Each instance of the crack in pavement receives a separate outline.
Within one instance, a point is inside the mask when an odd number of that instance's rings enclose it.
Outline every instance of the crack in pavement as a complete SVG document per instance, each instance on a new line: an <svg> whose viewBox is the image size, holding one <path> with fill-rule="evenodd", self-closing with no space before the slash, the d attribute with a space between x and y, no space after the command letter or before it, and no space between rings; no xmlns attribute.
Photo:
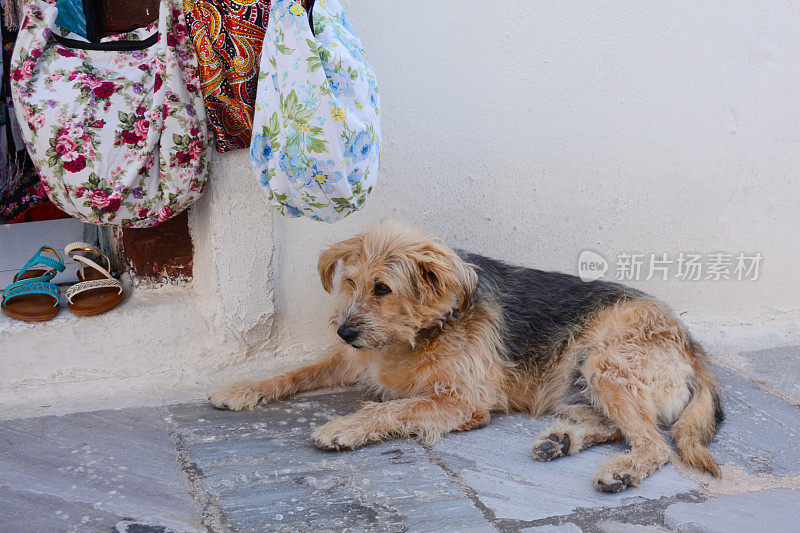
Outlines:
<svg viewBox="0 0 800 533"><path fill-rule="evenodd" d="M425 450L428 460L433 464L441 468L451 480L481 513L488 522L497 529L501 531L505 531L497 527L496 522L498 522L494 512L480 500L476 493L457 472L444 461L439 452L428 446L422 446Z"/></svg>
<svg viewBox="0 0 800 533"><path fill-rule="evenodd" d="M217 501L203 486L205 475L200 467L191 460L183 440L182 435L178 433L169 421L167 415L163 418L167 424L170 437L178 455L180 469L184 475L188 485L188 494L202 509L200 520L203 527L210 533L227 533L236 531L226 517L222 508ZM164 408L164 415L170 414Z"/></svg>
<svg viewBox="0 0 800 533"><path fill-rule="evenodd" d="M665 527L664 512L669 505L680 502L701 503L710 497L696 490L667 497L613 507L587 508L576 508L573 513L532 520L498 518L492 509L482 502L474 489L463 479L458 471L447 464L439 452L426 446L425 451L430 462L440 467L463 493L482 514L492 527L503 533L516 533L525 528L548 525L560 525L570 522L581 528L586 533L604 533L597 524L604 520L615 520L627 523L651 526L655 525Z"/></svg>

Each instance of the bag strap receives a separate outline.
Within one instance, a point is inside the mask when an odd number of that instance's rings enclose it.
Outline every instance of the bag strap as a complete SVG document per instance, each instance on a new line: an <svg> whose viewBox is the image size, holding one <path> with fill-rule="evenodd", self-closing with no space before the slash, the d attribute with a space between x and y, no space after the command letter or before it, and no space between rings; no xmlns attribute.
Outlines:
<svg viewBox="0 0 800 533"><path fill-rule="evenodd" d="M76 49L104 51L133 51L146 49L157 43L159 39L159 33L157 32L146 39L140 40L118 40L103 42L90 42L67 38L60 35L54 32L52 36L58 43L69 48Z"/></svg>

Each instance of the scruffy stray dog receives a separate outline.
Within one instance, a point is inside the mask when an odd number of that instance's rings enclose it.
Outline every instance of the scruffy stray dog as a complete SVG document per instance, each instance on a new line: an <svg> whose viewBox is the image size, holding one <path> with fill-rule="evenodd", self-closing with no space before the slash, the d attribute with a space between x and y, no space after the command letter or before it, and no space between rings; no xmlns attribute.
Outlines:
<svg viewBox="0 0 800 533"><path fill-rule="evenodd" d="M683 461L718 476L719 468L706 446L723 417L715 378L708 368L704 352L667 306L636 290L605 281L584 282L573 276L512 266L478 255L453 251L423 233L395 223L383 223L327 249L320 256L318 268L325 291L331 292L338 263L342 264L341 303L332 320L343 343L331 349L319 362L262 380L246 380L213 390L209 398L216 407L239 410L298 393L327 387L360 384L376 391L385 401L367 403L355 414L335 418L312 432L313 442L324 450L348 450L389 437L414 437L431 444L444 433L483 427L490 423L490 412L521 411L534 416L557 414L560 420L534 438L532 453L535 460L548 461L603 443L626 439L632 449L611 457L596 474L593 484L602 491L617 492L638 484L669 460L670 447L658 430L660 425L672 425L671 435Z"/></svg>

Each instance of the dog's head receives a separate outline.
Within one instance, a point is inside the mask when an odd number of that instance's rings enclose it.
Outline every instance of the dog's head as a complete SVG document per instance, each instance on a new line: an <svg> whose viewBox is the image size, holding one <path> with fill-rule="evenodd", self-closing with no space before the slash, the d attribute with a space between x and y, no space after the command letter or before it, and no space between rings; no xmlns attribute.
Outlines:
<svg viewBox="0 0 800 533"><path fill-rule="evenodd" d="M321 254L318 267L323 286L327 292L332 292L334 275L338 265L342 266L339 290L341 301L332 319L338 334L345 342L358 349L377 349L396 343L406 343L413 346L420 331L438 325L455 310L464 311L470 307L477 280L474 268L441 243L422 232L397 223L388 222L376 225L367 231L333 245Z"/></svg>

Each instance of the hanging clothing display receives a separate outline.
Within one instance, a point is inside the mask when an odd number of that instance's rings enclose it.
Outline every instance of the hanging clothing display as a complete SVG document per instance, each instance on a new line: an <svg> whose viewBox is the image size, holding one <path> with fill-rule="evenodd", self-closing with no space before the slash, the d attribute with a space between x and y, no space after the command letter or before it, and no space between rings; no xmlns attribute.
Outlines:
<svg viewBox="0 0 800 533"><path fill-rule="evenodd" d="M10 224L54 220L71 217L59 209L48 199L41 189L42 201L29 207L7 223Z"/></svg>
<svg viewBox="0 0 800 533"><path fill-rule="evenodd" d="M45 204L50 204L39 177L26 151L14 113L9 81L9 66L17 32L2 27L2 53L0 57L2 80L0 87L0 155L0 225L22 221L49 220L62 217L64 213L56 213L51 209L36 209Z"/></svg>
<svg viewBox="0 0 800 533"><path fill-rule="evenodd" d="M361 43L338 0L319 0L311 9L311 17L294 0L273 0L270 19L264 43L250 157L257 178L278 211L287 216L306 216L315 220L334 222L361 208L376 183L380 157L379 94L374 72ZM308 19L313 18L313 31Z"/></svg>
<svg viewBox="0 0 800 533"><path fill-rule="evenodd" d="M17 115L24 138L48 196L62 210L86 222L137 227L154 226L178 214L201 195L207 178L206 150L208 142L203 101L200 92L197 63L179 0L161 0L157 25L93 42L64 35L55 23L58 11L53 0L31 0L18 36L11 67L12 91Z"/></svg>
<svg viewBox="0 0 800 533"><path fill-rule="evenodd" d="M55 23L62 28L83 38L87 38L87 22L84 10L84 5L83 0L58 0L56 5L58 10L58 16Z"/></svg>
<svg viewBox="0 0 800 533"><path fill-rule="evenodd" d="M18 28L24 12L24 8L25 0L2 0L3 18L3 27L9 30L17 30Z"/></svg>
<svg viewBox="0 0 800 533"><path fill-rule="evenodd" d="M3 107L0 111L0 192L4 191L7 186L6 184L10 179L12 163L13 145L13 140L9 138L11 125L9 116L14 112L9 106L10 100L10 86L8 83L8 78L5 74L8 61L5 56L5 48L4 46L1 54L0 52L0 72L2 72L2 78L0 86L0 103Z"/></svg>
<svg viewBox="0 0 800 533"><path fill-rule="evenodd" d="M29 215L27 220L23 215L44 204L50 203L40 179L31 161L24 156L20 158L24 163L21 168L9 174L7 181L3 185L4 189L0 193L0 224L4 224L25 221L50 220L56 218L62 218L63 214L58 215L48 209L44 211L38 211L38 216L34 219Z"/></svg>
<svg viewBox="0 0 800 533"><path fill-rule="evenodd" d="M187 20L199 61L202 90L208 114L209 125L215 137L217 151L224 152L248 147L251 139L255 94L258 81L259 60L269 11L269 0L184 0Z"/></svg>

